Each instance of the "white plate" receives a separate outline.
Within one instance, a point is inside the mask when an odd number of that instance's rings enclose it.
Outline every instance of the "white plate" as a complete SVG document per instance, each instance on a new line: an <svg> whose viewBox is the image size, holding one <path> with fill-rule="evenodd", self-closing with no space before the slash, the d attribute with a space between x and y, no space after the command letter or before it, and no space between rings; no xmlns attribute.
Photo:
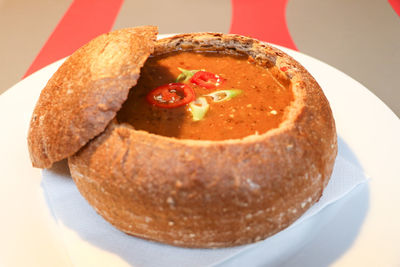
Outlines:
<svg viewBox="0 0 400 267"><path fill-rule="evenodd" d="M372 178L368 186L362 186L332 206L342 207L333 219L315 234L315 237L298 254L287 259L285 266L400 266L400 221L399 210L400 196L398 192L400 187L400 121L389 108L362 85L339 71L313 58L291 50L281 48L304 65L318 81L330 101L337 125L341 149L345 149L347 154L352 155L350 160L361 168ZM57 226L45 201L45 195L40 185L41 179L40 170L31 167L26 144L26 135L32 110L41 90L49 78L60 65L61 60L39 71L12 87L0 97L0 122L1 128L0 149L0 169L1 173L0 186L0 209L1 213L0 228L0 266L71 266L69 258L57 233ZM336 207L328 207L322 214L331 212Z"/></svg>

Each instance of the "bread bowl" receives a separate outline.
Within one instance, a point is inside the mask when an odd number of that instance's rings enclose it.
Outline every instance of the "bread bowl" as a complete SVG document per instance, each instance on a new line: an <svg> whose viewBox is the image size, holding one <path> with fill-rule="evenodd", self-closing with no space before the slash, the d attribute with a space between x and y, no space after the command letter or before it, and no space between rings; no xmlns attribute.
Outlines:
<svg viewBox="0 0 400 267"><path fill-rule="evenodd" d="M234 246L259 241L285 228L291 224L319 199L330 178L337 151L336 133L334 121L328 102L318 84L302 66L282 51L248 37L215 33L203 33L183 34L156 41L156 28L147 26L120 30L98 37L71 55L50 80L42 92L32 117L28 138L28 144L33 166L47 168L54 162L67 157L71 174L80 192L100 215L117 228L131 235L177 246L210 248ZM293 99L284 111L279 125L262 133L237 138L220 140L198 140L169 137L138 130L128 123L120 123L115 117L128 96L129 89L135 90L140 70L149 56L177 51L224 51L248 55L253 59L256 65L269 69L274 67L274 73L286 77L290 82Z"/></svg>

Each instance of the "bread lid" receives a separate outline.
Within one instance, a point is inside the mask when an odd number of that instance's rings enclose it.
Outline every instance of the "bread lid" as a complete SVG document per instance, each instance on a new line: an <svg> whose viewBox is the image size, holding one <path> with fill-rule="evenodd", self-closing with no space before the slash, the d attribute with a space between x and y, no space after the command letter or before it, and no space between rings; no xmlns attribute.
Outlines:
<svg viewBox="0 0 400 267"><path fill-rule="evenodd" d="M73 155L90 140L102 132L114 117L126 99L131 88L136 85L141 68L149 56L153 52L158 28L152 25L118 30L99 36L80 48L67 59L51 78L41 93L33 113L28 134L28 146L33 167L49 168L53 163Z"/></svg>

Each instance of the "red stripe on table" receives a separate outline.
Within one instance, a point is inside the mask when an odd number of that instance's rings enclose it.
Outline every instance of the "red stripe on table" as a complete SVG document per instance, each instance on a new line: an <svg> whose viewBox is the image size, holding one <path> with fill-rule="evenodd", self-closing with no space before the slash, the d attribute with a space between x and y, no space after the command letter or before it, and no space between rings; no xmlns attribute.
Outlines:
<svg viewBox="0 0 400 267"><path fill-rule="evenodd" d="M292 39L287 26L285 13L288 0L231 0L232 6L232 19L230 33L240 34L253 37L265 41L297 50L295 43Z"/></svg>
<svg viewBox="0 0 400 267"><path fill-rule="evenodd" d="M400 16L400 0L388 0L389 3L394 10L397 14L398 15Z"/></svg>
<svg viewBox="0 0 400 267"><path fill-rule="evenodd" d="M111 30L117 16L124 0L74 0L54 30L27 71L24 76L25 77L45 66L72 53L77 49L95 37Z"/></svg>

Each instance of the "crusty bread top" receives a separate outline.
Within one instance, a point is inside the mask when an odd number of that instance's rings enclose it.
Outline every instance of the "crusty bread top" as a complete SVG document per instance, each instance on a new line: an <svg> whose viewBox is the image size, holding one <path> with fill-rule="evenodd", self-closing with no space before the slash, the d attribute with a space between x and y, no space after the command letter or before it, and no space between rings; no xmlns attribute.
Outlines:
<svg viewBox="0 0 400 267"><path fill-rule="evenodd" d="M72 155L76 152L91 139L103 131L116 114L127 97L130 88L137 84L141 67L153 51L157 33L157 26L144 26L117 30L97 37L73 53L63 64L51 78L41 93L33 113L28 134L28 146L33 167L48 168L55 162Z"/></svg>

